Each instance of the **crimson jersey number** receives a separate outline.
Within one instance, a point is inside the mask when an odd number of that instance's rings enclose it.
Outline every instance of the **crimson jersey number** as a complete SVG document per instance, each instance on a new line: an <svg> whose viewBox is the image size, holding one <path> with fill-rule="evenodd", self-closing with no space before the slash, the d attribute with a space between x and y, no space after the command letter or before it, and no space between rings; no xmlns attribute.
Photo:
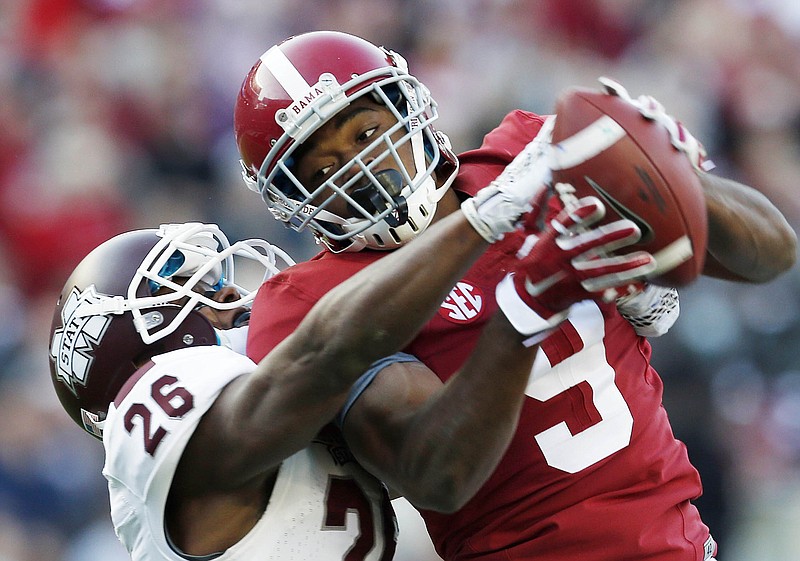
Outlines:
<svg viewBox="0 0 800 561"><path fill-rule="evenodd" d="M576 473L622 449L630 443L633 427L633 416L627 403L615 382L615 371L606 358L606 351L603 344L604 324L602 313L594 302L585 302L568 320L584 344L584 348L551 368L543 350L537 358L525 394L543 402L583 382L591 385L594 405L601 417L601 421L573 435L564 420L535 435L535 439L549 465L569 473Z"/></svg>
<svg viewBox="0 0 800 561"><path fill-rule="evenodd" d="M376 545L376 537L380 557L375 561L390 561L394 555L395 549L394 517L388 497L383 495L380 511L382 518L380 525L383 531L381 537L376 529L370 499L354 479L346 477L337 477L329 476L325 505L325 514L324 529L347 531L346 519L348 512L356 511L358 522L358 534L353 544L341 561L364 561Z"/></svg>
<svg viewBox="0 0 800 561"><path fill-rule="evenodd" d="M152 384L150 393L153 403L170 418L181 418L194 407L194 397L185 387L173 385L179 380L172 375L163 375ZM144 450L152 457L168 431L163 427L153 425L153 412L147 403L133 403L124 414L124 427L130 435L138 423L142 425Z"/></svg>

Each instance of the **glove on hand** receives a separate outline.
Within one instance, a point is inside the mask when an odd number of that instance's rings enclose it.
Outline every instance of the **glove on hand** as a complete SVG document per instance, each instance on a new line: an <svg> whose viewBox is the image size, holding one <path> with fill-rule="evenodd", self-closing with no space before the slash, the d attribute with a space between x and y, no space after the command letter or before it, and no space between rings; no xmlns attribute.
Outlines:
<svg viewBox="0 0 800 561"><path fill-rule="evenodd" d="M639 240L641 233L637 226L629 220L621 220L593 228L588 228L604 216L606 210L600 200L594 197L585 197L561 211L539 237L530 236L517 255L519 262L497 287L496 294L498 305L517 331L524 335L532 335L524 344L533 345L542 340L567 317L572 305L583 300L601 298L605 301L611 301L624 294L632 294L644 288L644 277L656 267L655 259L649 253L641 251L623 255L611 254L615 250L630 245Z"/></svg>
<svg viewBox="0 0 800 561"><path fill-rule="evenodd" d="M707 159L707 153L702 144L678 121L666 113L665 109L662 104L650 96L644 95L634 100L623 86L617 82L607 77L600 77L599 81L604 87L607 93L617 96L634 105L645 118L661 124L668 130L672 145L687 156L695 169L699 171L709 171L715 168L714 162Z"/></svg>
<svg viewBox="0 0 800 561"><path fill-rule="evenodd" d="M502 239L505 234L514 230L521 216L534 208L546 191L551 179L550 158L550 141L556 117L551 116L546 119L537 135L514 159L495 180L461 205L462 211L476 231L487 241L491 243Z"/></svg>
<svg viewBox="0 0 800 561"><path fill-rule="evenodd" d="M616 304L621 315L631 324L638 335L645 337L658 337L666 333L676 321L680 313L679 296L677 289L670 287L664 287L648 284L642 292L631 295L625 295L617 299Z"/></svg>

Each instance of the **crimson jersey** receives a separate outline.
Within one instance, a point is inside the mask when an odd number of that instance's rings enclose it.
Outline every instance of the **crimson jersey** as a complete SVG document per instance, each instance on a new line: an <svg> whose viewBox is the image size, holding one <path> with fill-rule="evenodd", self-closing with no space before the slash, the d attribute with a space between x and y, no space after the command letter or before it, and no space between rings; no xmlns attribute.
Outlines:
<svg viewBox="0 0 800 561"><path fill-rule="evenodd" d="M436 549L445 559L618 561L632 559L699 561L713 556L715 545L691 501L702 493L699 475L690 463L684 445L674 438L662 402L662 382L650 364L651 347L618 312L615 305L584 302L541 346L532 371L518 428L507 452L489 480L466 506L454 514L422 512ZM450 293L437 314L406 349L445 381L464 363L474 347L482 329L497 307L494 296L495 287L511 266L522 237L511 234L488 249ZM356 253L323 253L268 280L258 293L250 326L248 352L257 361L289 334L324 293L386 253L367 250ZM486 137L481 148L460 155L461 170L453 188L470 196L494 179L541 127L542 117L516 110Z"/></svg>

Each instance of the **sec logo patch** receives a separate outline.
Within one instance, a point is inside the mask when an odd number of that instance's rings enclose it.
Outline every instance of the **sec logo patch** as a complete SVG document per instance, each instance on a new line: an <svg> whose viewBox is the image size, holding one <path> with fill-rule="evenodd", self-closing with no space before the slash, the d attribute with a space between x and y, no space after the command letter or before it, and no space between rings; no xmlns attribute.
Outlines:
<svg viewBox="0 0 800 561"><path fill-rule="evenodd" d="M456 323L468 323L476 319L481 313L483 309L484 299L481 290L467 283L462 281L457 283L440 307L439 312L440 316L449 321Z"/></svg>

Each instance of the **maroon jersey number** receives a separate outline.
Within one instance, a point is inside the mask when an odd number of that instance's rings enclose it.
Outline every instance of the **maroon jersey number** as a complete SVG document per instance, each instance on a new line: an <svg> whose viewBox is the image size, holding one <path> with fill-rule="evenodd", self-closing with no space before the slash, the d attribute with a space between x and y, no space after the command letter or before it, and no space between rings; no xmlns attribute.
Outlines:
<svg viewBox="0 0 800 561"><path fill-rule="evenodd" d="M393 557L395 546L393 515L389 504L388 497L384 497L381 508L383 536L377 534L370 500L355 480L351 478L337 477L330 476L328 483L324 529L335 530L347 530L346 513L356 511L359 527L359 533L354 543L344 556L342 561L363 561L376 544L376 537L379 541L378 547L383 550L380 561L389 561Z"/></svg>
<svg viewBox="0 0 800 561"><path fill-rule="evenodd" d="M152 401L167 415L171 418L180 418L194 407L194 399L192 395L185 387L180 386L168 387L179 381L173 375L163 375L151 385L151 392ZM135 419L139 418L143 430L144 448L147 453L152 456L163 439L169 431L160 426L153 428L152 423L153 414L150 408L142 403L133 403L124 414L124 426L127 432L131 434L136 424Z"/></svg>

